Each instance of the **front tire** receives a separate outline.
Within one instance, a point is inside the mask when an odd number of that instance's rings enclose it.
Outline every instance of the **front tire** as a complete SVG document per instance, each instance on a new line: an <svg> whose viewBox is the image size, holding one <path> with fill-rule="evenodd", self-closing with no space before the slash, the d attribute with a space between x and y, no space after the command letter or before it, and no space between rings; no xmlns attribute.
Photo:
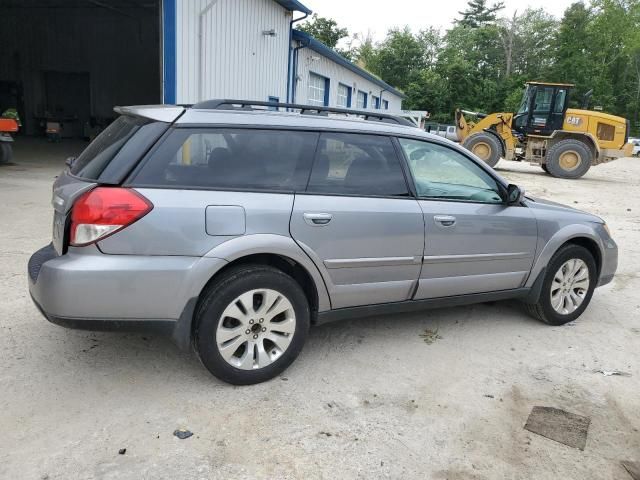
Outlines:
<svg viewBox="0 0 640 480"><path fill-rule="evenodd" d="M463 141L462 146L473 153L488 165L493 168L499 162L502 152L502 146L496 136L488 133L477 133L468 137Z"/></svg>
<svg viewBox="0 0 640 480"><path fill-rule="evenodd" d="M584 142L574 139L566 139L558 142L551 147L547 153L546 163L549 173L555 177L569 179L576 179L585 175L591 166L593 159L593 154L590 148Z"/></svg>
<svg viewBox="0 0 640 480"><path fill-rule="evenodd" d="M526 304L527 311L533 317L550 325L562 325L576 319L584 312L591 300L597 281L597 268L593 255L585 248L577 245L567 244L557 251L548 264L539 299L536 304Z"/></svg>
<svg viewBox="0 0 640 480"><path fill-rule="evenodd" d="M195 344L202 363L217 378L235 385L249 385L269 380L284 371L298 356L306 340L310 323L309 305L303 290L295 280L279 270L267 266L251 265L229 271L204 292L195 319L197 327L195 334Z"/></svg>

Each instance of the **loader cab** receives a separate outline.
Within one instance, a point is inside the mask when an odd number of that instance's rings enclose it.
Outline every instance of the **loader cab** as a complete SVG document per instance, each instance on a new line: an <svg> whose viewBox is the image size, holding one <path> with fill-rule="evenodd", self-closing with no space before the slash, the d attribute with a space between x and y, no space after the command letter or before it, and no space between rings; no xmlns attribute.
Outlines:
<svg viewBox="0 0 640 480"><path fill-rule="evenodd" d="M568 107L569 93L574 86L570 84L543 83L527 82L520 107L514 116L514 129L523 135L534 135L549 136L556 130L562 129L565 113Z"/></svg>

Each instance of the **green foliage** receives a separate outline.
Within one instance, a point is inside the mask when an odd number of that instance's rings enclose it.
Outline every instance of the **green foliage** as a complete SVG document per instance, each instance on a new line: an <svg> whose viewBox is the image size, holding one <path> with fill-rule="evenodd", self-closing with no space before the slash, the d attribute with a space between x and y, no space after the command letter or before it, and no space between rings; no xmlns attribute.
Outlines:
<svg viewBox="0 0 640 480"><path fill-rule="evenodd" d="M297 26L298 29L307 33L331 48L335 49L339 41L349 36L348 29L339 27L335 20L323 17L319 17L317 14L313 14L311 19Z"/></svg>
<svg viewBox="0 0 640 480"><path fill-rule="evenodd" d="M468 5L466 10L458 13L463 16L458 22L462 27L476 28L495 23L496 19L497 13L505 7L502 1L487 7L486 0L469 0Z"/></svg>

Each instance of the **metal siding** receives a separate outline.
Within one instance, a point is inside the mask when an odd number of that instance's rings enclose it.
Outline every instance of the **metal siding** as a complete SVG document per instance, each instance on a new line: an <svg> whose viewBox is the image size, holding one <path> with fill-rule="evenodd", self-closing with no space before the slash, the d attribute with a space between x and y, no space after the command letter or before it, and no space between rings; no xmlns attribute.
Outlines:
<svg viewBox="0 0 640 480"><path fill-rule="evenodd" d="M298 75L300 79L297 83L295 90L295 103L307 104L308 80L310 71L329 78L332 86L336 86L340 83L352 87L354 92L361 90L366 92L369 100L367 110L372 110L372 96L380 96L381 87L360 76L314 51L304 48L298 51ZM401 110L402 98L385 90L382 94L382 100L389 100L389 112ZM329 106L337 107L337 88L331 88L329 99Z"/></svg>
<svg viewBox="0 0 640 480"><path fill-rule="evenodd" d="M267 101L268 96L286 97L290 13L272 0L177 0L177 103L192 103L211 98L241 98ZM201 12L209 8L202 16L202 56L200 52L199 29ZM275 37L262 35L263 31L273 29L278 33Z"/></svg>

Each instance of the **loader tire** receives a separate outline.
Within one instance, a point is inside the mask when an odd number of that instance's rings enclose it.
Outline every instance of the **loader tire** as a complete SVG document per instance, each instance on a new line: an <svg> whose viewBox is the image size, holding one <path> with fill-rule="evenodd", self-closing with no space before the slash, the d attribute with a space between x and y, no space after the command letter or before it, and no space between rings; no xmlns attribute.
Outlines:
<svg viewBox="0 0 640 480"><path fill-rule="evenodd" d="M582 141L575 139L566 139L560 141L552 146L547 153L546 163L549 173L555 177L569 179L576 179L582 177L589 169L593 160L593 154L590 148Z"/></svg>
<svg viewBox="0 0 640 480"><path fill-rule="evenodd" d="M11 162L12 158L12 147L10 143L6 142L0 142L0 164L6 164Z"/></svg>
<svg viewBox="0 0 640 480"><path fill-rule="evenodd" d="M497 137L489 133L477 133L468 137L463 141L462 146L473 153L491 167L494 167L500 159L502 154L502 145Z"/></svg>

